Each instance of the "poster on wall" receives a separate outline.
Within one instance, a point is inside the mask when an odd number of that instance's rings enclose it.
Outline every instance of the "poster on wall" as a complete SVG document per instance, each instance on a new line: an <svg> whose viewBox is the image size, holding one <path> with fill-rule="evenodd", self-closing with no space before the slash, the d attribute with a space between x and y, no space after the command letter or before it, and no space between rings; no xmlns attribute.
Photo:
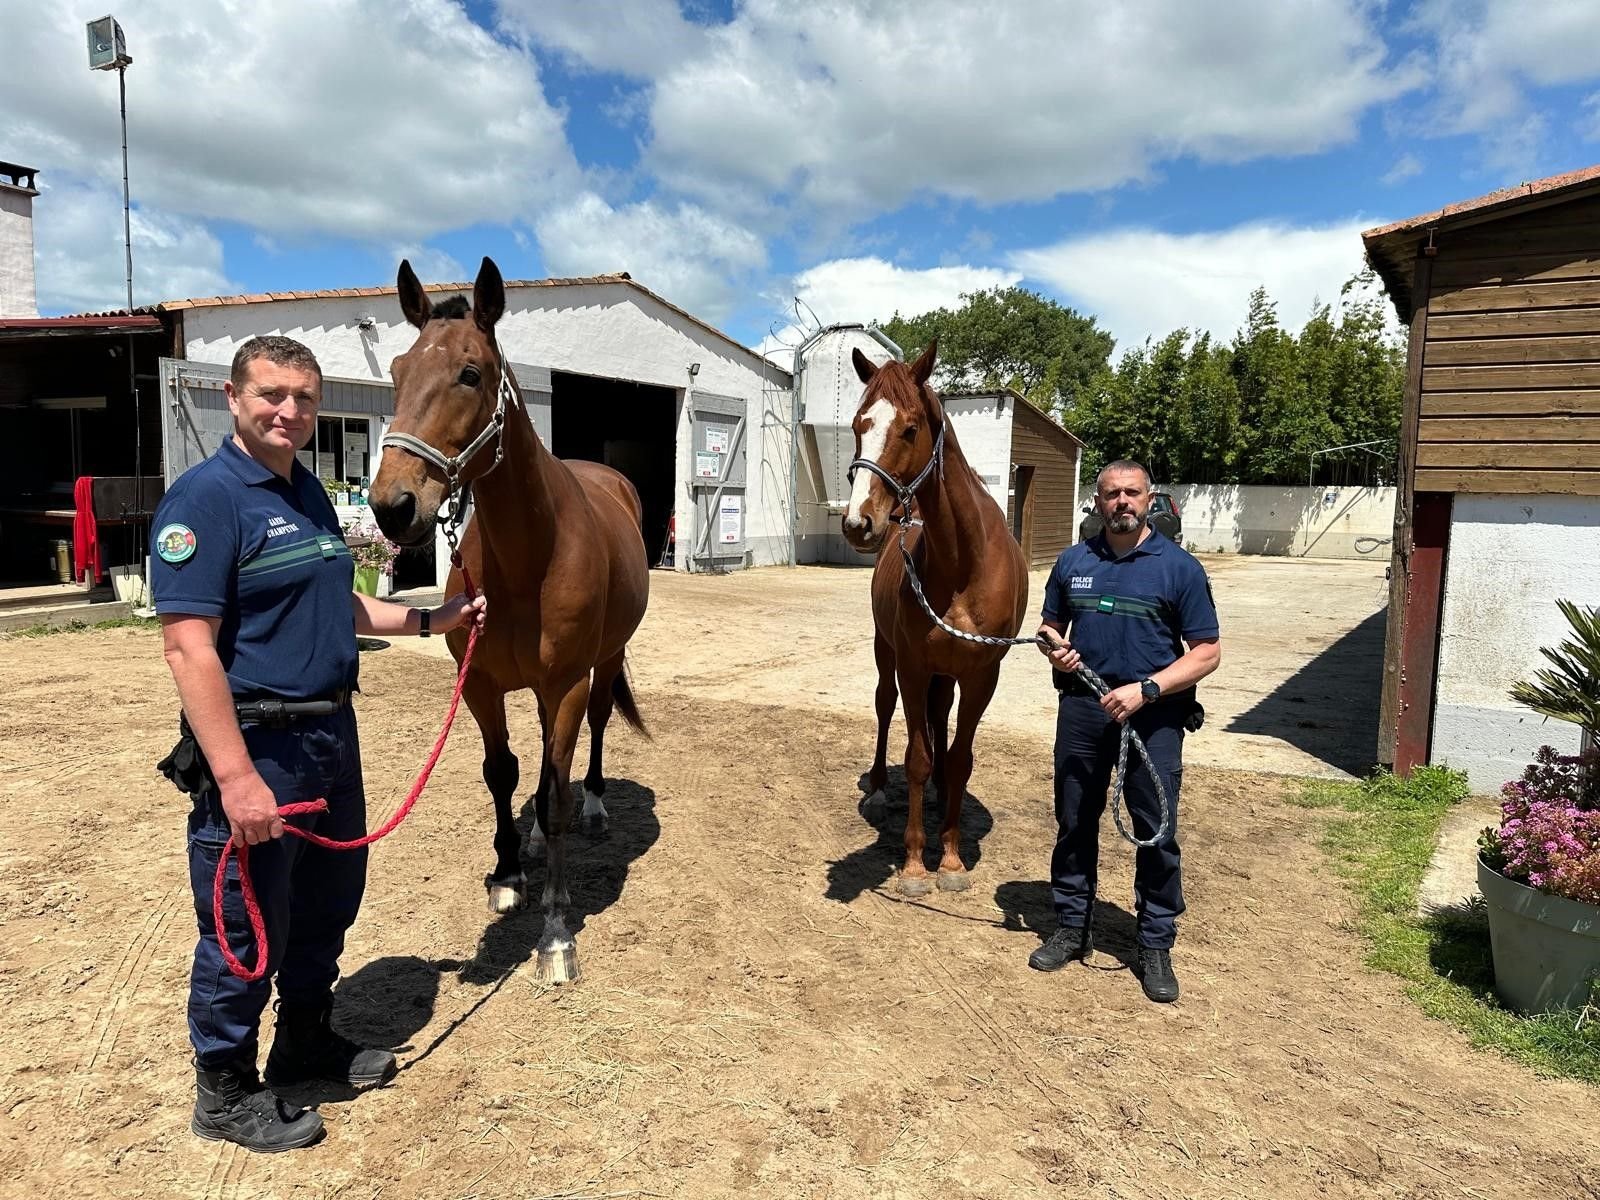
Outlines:
<svg viewBox="0 0 1600 1200"><path fill-rule="evenodd" d="M724 495L719 507L719 543L726 545L739 543L742 539L742 497L735 495Z"/></svg>
<svg viewBox="0 0 1600 1200"><path fill-rule="evenodd" d="M705 451L717 454L723 454L727 452L729 439L729 430L723 427L708 426L705 430Z"/></svg>
<svg viewBox="0 0 1600 1200"><path fill-rule="evenodd" d="M719 479L721 475L721 455L715 452L697 451L695 457L695 474L697 478L708 479Z"/></svg>

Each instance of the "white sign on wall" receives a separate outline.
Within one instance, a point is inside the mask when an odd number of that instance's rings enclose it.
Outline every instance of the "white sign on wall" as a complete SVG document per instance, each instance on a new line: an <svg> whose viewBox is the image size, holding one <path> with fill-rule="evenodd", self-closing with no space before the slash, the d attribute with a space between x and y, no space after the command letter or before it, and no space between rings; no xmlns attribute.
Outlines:
<svg viewBox="0 0 1600 1200"><path fill-rule="evenodd" d="M697 478L716 479L721 478L721 454L712 452L697 451L695 457L695 474Z"/></svg>
<svg viewBox="0 0 1600 1200"><path fill-rule="evenodd" d="M721 454L728 452L729 430L722 427L707 426L705 430L705 451Z"/></svg>
<svg viewBox="0 0 1600 1200"><path fill-rule="evenodd" d="M742 497L735 495L724 495L719 507L719 541L723 544L738 544L742 539Z"/></svg>

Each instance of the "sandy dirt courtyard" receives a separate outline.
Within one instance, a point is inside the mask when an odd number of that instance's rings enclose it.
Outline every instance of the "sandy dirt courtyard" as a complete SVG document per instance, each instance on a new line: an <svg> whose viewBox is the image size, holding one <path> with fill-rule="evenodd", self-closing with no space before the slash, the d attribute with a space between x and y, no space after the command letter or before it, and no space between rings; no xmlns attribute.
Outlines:
<svg viewBox="0 0 1600 1200"><path fill-rule="evenodd" d="M175 697L154 631L123 628L0 641L0 1195L159 1197L992 1197L1600 1197L1592 1089L1539 1079L1420 1015L1392 978L1370 972L1348 927L1352 907L1317 846L1324 816L1286 803L1287 775L1361 771L1372 757L1385 584L1381 565L1209 558L1224 626L1225 666L1204 694L1211 720L1189 743L1181 818L1188 909L1175 958L1185 995L1167 1008L1148 1004L1132 975L1131 854L1106 823L1097 956L1051 976L1029 971L1025 959L1053 922L1046 883L1053 695L1037 652L1014 650L979 742L963 829L973 890L905 901L892 890L906 803L902 772L893 771L888 820L874 828L857 812L873 734L867 573L842 569L763 570L722 577L654 575L651 613L631 653L636 688L653 742L614 724L608 748L610 834L572 839L581 982L554 990L533 979L537 912L491 918L483 900L492 826L476 730L466 714L412 819L373 850L366 904L347 946L335 1020L349 1033L396 1049L403 1068L392 1085L358 1097L313 1090L330 1132L311 1150L266 1158L190 1136L193 1085L182 1009L195 933L182 844L186 804L152 768L175 737ZM397 804L433 739L453 678L437 643L399 643L364 654L359 710L372 820ZM537 712L527 696L510 709L526 792L538 772Z"/></svg>

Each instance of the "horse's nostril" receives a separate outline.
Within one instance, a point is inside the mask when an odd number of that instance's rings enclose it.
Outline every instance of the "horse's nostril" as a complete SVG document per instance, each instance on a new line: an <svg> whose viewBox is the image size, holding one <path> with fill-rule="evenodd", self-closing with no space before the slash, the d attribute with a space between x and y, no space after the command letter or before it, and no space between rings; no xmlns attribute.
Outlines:
<svg viewBox="0 0 1600 1200"><path fill-rule="evenodd" d="M377 511L380 527L391 536L409 531L415 522L417 507L416 496L409 492L401 492L384 509Z"/></svg>

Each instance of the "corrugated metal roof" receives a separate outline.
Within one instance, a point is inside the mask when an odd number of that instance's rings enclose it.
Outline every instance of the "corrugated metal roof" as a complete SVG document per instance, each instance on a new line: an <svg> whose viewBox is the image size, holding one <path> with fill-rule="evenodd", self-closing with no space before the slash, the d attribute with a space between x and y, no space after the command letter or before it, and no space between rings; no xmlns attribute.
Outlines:
<svg viewBox="0 0 1600 1200"><path fill-rule="evenodd" d="M1489 222L1533 206L1555 203L1600 189L1600 163L1589 167L1543 178L1467 200L1456 202L1417 216L1364 231L1362 235L1368 260L1383 280L1403 323L1410 320L1412 303L1410 292L1417 244L1432 231Z"/></svg>

